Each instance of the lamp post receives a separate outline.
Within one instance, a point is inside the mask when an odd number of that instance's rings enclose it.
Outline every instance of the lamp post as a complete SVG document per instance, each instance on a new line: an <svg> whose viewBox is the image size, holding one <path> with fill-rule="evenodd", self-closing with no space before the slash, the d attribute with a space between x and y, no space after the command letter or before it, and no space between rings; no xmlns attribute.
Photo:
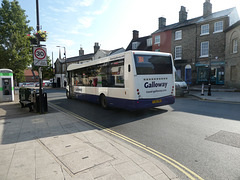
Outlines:
<svg viewBox="0 0 240 180"><path fill-rule="evenodd" d="M66 75L66 58L67 60L66 55L66 48L63 46L55 46L59 48L59 61L61 58L61 48L64 48L64 52L65 66L64 72ZM61 67L61 83L63 78L62 75L62 65Z"/></svg>

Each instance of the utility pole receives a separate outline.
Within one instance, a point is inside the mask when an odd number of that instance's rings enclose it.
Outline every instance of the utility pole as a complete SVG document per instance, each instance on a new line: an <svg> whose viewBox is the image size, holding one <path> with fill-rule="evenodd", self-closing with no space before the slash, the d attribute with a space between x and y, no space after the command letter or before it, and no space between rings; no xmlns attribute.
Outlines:
<svg viewBox="0 0 240 180"><path fill-rule="evenodd" d="M39 111L41 115L43 112L43 105L42 90L42 70L40 65L39 70ZM38 33L40 29L39 20L39 5L38 0L36 0L36 8L37 24L37 31ZM40 41L38 37L37 42L37 46L40 47Z"/></svg>

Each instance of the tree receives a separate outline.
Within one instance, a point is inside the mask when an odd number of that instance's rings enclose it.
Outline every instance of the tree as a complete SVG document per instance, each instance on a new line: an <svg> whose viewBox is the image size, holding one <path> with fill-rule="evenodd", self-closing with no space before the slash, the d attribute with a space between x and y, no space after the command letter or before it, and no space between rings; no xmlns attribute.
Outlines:
<svg viewBox="0 0 240 180"><path fill-rule="evenodd" d="M53 70L50 57L48 55L47 58L47 66L43 66L42 69L42 79L44 80L48 80L54 77ZM32 69L36 71L38 71L38 68L40 67L32 65L33 68Z"/></svg>
<svg viewBox="0 0 240 180"><path fill-rule="evenodd" d="M0 45L1 43L0 50L0 68L7 68L12 69L14 73L14 77L15 81L19 83L24 80L24 71L32 62L32 50L30 45L30 41L27 36L31 32L33 28L28 26L29 20L27 20L27 15L25 15L25 10L21 9L18 1L14 0L10 3L9 0L2 0L0 11Z"/></svg>

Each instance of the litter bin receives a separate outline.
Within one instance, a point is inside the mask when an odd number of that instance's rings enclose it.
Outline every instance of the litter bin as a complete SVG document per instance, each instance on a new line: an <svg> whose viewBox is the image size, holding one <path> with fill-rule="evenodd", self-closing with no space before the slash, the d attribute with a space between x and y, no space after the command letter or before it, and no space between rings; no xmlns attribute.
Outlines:
<svg viewBox="0 0 240 180"><path fill-rule="evenodd" d="M31 100L33 104L33 108L34 112L40 112L40 97L39 92L34 91L31 95ZM45 91L42 95L42 108L43 112L48 112L48 105L47 98L47 94Z"/></svg>

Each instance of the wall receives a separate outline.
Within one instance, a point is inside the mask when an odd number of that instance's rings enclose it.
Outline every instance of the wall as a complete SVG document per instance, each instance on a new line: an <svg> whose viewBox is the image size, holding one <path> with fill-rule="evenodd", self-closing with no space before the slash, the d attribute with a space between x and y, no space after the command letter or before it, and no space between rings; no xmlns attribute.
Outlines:
<svg viewBox="0 0 240 180"><path fill-rule="evenodd" d="M240 23L238 23L238 26L234 28L227 32L226 33L226 42L225 61L225 85L230 88L236 88L240 90ZM237 44L238 46L237 53L233 53L232 41L236 38L237 40Z"/></svg>
<svg viewBox="0 0 240 180"><path fill-rule="evenodd" d="M160 52L164 52L171 53L171 42L172 34L170 30L168 31L166 31L158 33L152 35L152 51L156 51L156 50L160 49ZM155 44L155 36L157 36L160 35L160 46L159 44Z"/></svg>

